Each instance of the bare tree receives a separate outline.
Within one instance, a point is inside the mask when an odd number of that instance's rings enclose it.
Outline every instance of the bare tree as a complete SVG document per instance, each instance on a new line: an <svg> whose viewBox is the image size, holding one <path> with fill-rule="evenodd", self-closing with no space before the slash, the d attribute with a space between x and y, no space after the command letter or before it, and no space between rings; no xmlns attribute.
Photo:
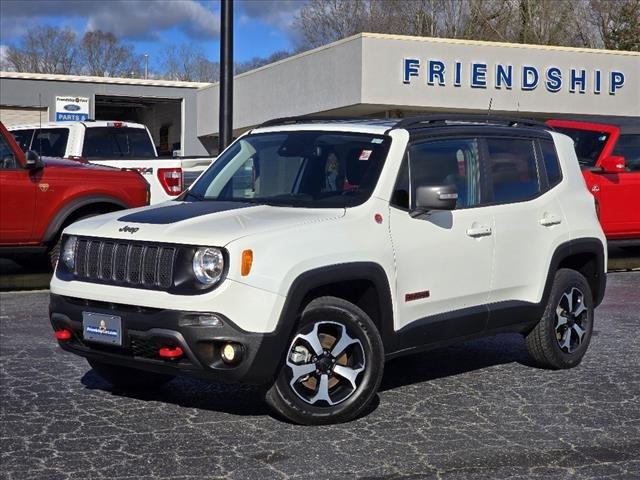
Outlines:
<svg viewBox="0 0 640 480"><path fill-rule="evenodd" d="M15 71L26 72L58 74L69 74L77 72L78 62L76 39L75 33L67 28L63 29L49 26L38 26L30 29L26 32L21 41L21 46L9 46L6 53L6 61Z"/></svg>
<svg viewBox="0 0 640 480"><path fill-rule="evenodd" d="M640 51L640 0L590 0L589 4L592 23L598 33L600 45L607 49Z"/></svg>
<svg viewBox="0 0 640 480"><path fill-rule="evenodd" d="M220 66L218 62L213 62L207 59L201 50L190 45L183 45L178 48L171 46L164 53L163 64L163 77L173 80L187 81L210 82L219 81Z"/></svg>
<svg viewBox="0 0 640 480"><path fill-rule="evenodd" d="M241 62L236 63L234 69L236 74L239 74L248 71L256 69L268 64L273 63L293 55L297 52L293 52L286 50L281 50L275 52L267 57L255 57L247 61Z"/></svg>
<svg viewBox="0 0 640 480"><path fill-rule="evenodd" d="M93 76L129 76L133 73L136 76L141 76L142 69L140 56L136 55L132 45L122 44L111 32L95 31L86 32L81 41L79 47L81 58L83 61L83 72Z"/></svg>
<svg viewBox="0 0 640 480"><path fill-rule="evenodd" d="M385 33L526 43L636 50L640 41L640 0L310 0L299 12L294 24L303 37L302 46L309 48L317 47L360 32Z"/></svg>

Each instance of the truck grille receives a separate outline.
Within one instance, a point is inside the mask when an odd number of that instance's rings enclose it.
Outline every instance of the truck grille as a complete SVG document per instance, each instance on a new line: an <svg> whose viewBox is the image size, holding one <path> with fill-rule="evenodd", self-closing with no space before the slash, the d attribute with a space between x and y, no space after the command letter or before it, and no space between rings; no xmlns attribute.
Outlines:
<svg viewBox="0 0 640 480"><path fill-rule="evenodd" d="M87 281L94 282L116 283L134 287L161 288L168 288L172 285L174 264L177 248L165 246L150 245L116 240L87 239L79 238L76 248L76 257L74 274L76 278Z"/></svg>

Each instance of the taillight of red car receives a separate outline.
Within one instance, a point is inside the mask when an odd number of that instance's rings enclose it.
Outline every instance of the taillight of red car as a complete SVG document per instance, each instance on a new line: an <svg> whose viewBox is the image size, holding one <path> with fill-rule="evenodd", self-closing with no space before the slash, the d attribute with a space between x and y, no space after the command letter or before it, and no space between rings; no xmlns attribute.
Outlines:
<svg viewBox="0 0 640 480"><path fill-rule="evenodd" d="M168 195L177 196L183 191L183 173L181 168L160 168L157 172L158 177L161 184L165 191Z"/></svg>

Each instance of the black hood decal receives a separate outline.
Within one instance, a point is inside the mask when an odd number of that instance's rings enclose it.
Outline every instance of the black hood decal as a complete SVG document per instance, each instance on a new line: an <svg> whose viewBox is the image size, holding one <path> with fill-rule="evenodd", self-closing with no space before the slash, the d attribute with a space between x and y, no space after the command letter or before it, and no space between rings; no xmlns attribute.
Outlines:
<svg viewBox="0 0 640 480"><path fill-rule="evenodd" d="M129 214L119 218L118 221L125 222L152 224L169 224L178 222L196 217L232 210L254 206L256 204L236 202L214 201L203 201L199 202L178 203L173 205L163 206L139 212Z"/></svg>

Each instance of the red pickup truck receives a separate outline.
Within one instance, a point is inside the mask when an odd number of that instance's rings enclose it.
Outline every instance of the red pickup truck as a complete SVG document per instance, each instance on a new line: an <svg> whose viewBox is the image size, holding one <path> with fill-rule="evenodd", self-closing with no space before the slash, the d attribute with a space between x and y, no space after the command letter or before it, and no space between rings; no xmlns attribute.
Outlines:
<svg viewBox="0 0 640 480"><path fill-rule="evenodd" d="M570 136L574 141L577 156L588 188L597 200L599 218L605 234L610 244L629 248L634 251L640 250L640 124L626 126L566 120L550 120L546 123L559 132Z"/></svg>
<svg viewBox="0 0 640 480"><path fill-rule="evenodd" d="M60 233L68 225L80 219L99 214L148 204L148 184L139 173L61 159L41 158L34 151L23 152L1 122L0 125L0 256L13 256L17 254L48 252L53 266L58 258Z"/></svg>

